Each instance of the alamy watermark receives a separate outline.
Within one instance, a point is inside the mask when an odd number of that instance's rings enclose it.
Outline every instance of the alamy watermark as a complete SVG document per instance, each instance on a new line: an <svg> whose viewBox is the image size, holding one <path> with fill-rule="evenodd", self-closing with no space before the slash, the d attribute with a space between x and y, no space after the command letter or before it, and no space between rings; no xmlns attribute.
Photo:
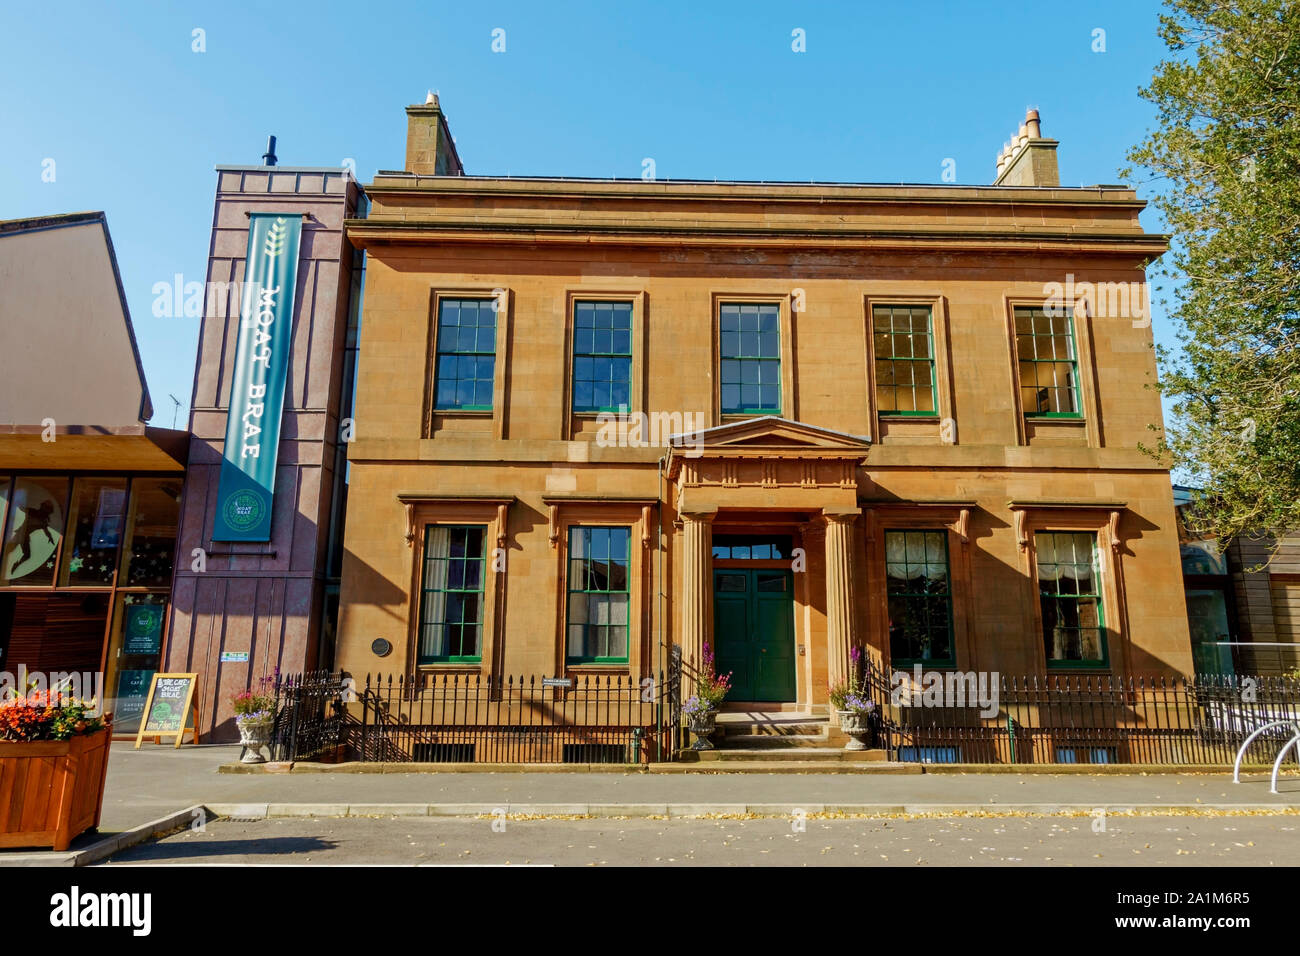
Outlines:
<svg viewBox="0 0 1300 956"><path fill-rule="evenodd" d="M16 674L7 670L0 672L0 700L5 702L26 697L30 693L48 693L52 696L82 700L92 705L87 711L88 716L97 717L102 715L104 676L102 672L55 671L51 672L29 671L26 666L20 664Z"/></svg>
<svg viewBox="0 0 1300 956"><path fill-rule="evenodd" d="M617 412L601 412L596 417L597 427L596 444L600 447L633 448L660 447L679 447L688 449L685 453L688 458L701 458L704 449L702 433L706 426L705 413L681 412L677 411L629 412L627 406L620 406Z"/></svg>
<svg viewBox="0 0 1300 956"><path fill-rule="evenodd" d="M1149 327L1151 323L1149 304L1144 294L1145 282L1076 282L1073 274L1068 272L1064 283L1056 282L1044 283L1044 313L1051 317L1063 317L1083 304L1092 316L1099 318L1131 318L1133 328Z"/></svg>
<svg viewBox="0 0 1300 956"><path fill-rule="evenodd" d="M1000 713L1000 677L998 672L924 671L919 663L914 665L912 671L894 671L891 676L891 703L897 707L941 707L945 708L978 707L980 716L989 720Z"/></svg>

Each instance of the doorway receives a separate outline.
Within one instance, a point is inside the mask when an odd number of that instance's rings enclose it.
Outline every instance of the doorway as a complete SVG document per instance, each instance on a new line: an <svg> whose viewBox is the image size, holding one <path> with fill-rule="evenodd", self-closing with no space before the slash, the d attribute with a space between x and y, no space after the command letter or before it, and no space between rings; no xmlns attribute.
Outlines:
<svg viewBox="0 0 1300 956"><path fill-rule="evenodd" d="M731 700L745 702L791 702L796 699L793 582L791 570L757 569L714 569L714 640L717 673L732 675Z"/></svg>

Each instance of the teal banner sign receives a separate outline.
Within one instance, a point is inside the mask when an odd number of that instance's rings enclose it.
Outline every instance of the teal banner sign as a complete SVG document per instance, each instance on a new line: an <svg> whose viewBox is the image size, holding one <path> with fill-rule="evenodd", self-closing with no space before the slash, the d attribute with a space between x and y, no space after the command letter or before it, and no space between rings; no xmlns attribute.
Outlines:
<svg viewBox="0 0 1300 956"><path fill-rule="evenodd" d="M276 213L251 214L246 265L229 412L212 540L269 542L277 455L292 334L297 269L302 227L302 214Z"/></svg>

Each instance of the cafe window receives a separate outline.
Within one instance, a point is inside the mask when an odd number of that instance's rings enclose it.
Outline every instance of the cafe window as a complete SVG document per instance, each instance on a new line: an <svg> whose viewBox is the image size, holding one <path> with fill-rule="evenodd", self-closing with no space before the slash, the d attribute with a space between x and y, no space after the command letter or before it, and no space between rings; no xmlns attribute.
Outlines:
<svg viewBox="0 0 1300 956"><path fill-rule="evenodd" d="M68 520L68 537L63 546L60 585L77 587L112 586L117 568L118 550L123 533L127 500L127 483L125 478L79 478L74 481L72 499Z"/></svg>
<svg viewBox="0 0 1300 956"><path fill-rule="evenodd" d="M485 560L484 543L487 529L483 526L430 526L426 528L421 596L419 651L419 663L472 663L481 661L482 628L484 617Z"/></svg>
<svg viewBox="0 0 1300 956"><path fill-rule="evenodd" d="M938 665L955 665L952 618L953 614L946 531L940 530L901 530L885 532L886 582L891 661L894 665L921 662Z"/></svg>
<svg viewBox="0 0 1300 956"><path fill-rule="evenodd" d="M629 573L630 561L630 529L626 527L574 527L570 529L568 555L567 658L570 663L624 663L628 661L630 607Z"/></svg>
<svg viewBox="0 0 1300 956"><path fill-rule="evenodd" d="M119 582L129 587L166 587L171 583L179 514L181 483L179 479L134 479L131 486L130 508L124 534L123 555L125 570Z"/></svg>
<svg viewBox="0 0 1300 956"><path fill-rule="evenodd" d="M128 593L118 595L107 657L104 693L106 697L105 710L114 714L114 734L131 734L137 730L152 676L159 669L163 634L167 611L167 595L162 593Z"/></svg>
<svg viewBox="0 0 1300 956"><path fill-rule="evenodd" d="M1095 534L1086 532L1061 532L1045 531L1034 534L1043 631L1047 663L1052 666L1105 666L1107 659L1100 577Z"/></svg>
<svg viewBox="0 0 1300 956"><path fill-rule="evenodd" d="M64 532L69 483L66 477L18 477L14 481L9 504L3 548L0 552L0 583L7 585L36 586L52 586L55 581L56 561Z"/></svg>

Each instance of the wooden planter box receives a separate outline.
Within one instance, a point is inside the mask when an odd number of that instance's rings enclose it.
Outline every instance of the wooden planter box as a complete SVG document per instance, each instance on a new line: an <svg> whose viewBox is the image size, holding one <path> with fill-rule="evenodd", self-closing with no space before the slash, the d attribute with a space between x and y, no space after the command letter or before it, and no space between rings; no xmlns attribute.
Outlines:
<svg viewBox="0 0 1300 956"><path fill-rule="evenodd" d="M108 762L111 726L93 734L76 736L68 740L24 743L0 742L0 847L51 847L57 851L66 850L74 838L99 824Z"/></svg>

